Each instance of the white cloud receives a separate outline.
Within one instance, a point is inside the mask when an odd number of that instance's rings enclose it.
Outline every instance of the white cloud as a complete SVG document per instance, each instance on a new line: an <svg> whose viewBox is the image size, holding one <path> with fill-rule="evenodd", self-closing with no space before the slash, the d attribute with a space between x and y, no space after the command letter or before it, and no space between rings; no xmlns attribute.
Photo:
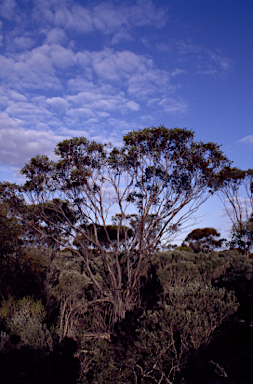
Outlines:
<svg viewBox="0 0 253 384"><path fill-rule="evenodd" d="M106 34L110 34L116 30L117 30L123 25L127 25L128 23L128 13L124 13L122 12L122 8L117 8L112 5L113 4L107 3L102 3L94 8L93 18L93 22L96 29L102 31Z"/></svg>
<svg viewBox="0 0 253 384"><path fill-rule="evenodd" d="M14 69L14 60L10 58L5 57L2 55L0 55L0 67L1 69L0 74L0 78L4 79L5 81L9 79L10 76Z"/></svg>
<svg viewBox="0 0 253 384"><path fill-rule="evenodd" d="M157 47L159 51L171 53L179 55L193 54L197 54L202 51L202 47L200 45L194 44L191 41L187 40L183 40L169 39L167 42L157 43Z"/></svg>
<svg viewBox="0 0 253 384"><path fill-rule="evenodd" d="M178 75L185 74L187 71L185 69L181 69L177 68L171 72L170 75L173 77Z"/></svg>
<svg viewBox="0 0 253 384"><path fill-rule="evenodd" d="M134 38L132 34L125 28L121 28L119 31L114 34L111 40L111 45L116 45L124 41L130 41L134 40Z"/></svg>
<svg viewBox="0 0 253 384"><path fill-rule="evenodd" d="M148 0L143 1L139 1L134 5L130 5L122 3L118 4L109 2L103 2L93 8L91 7L85 7L78 5L74 5L71 7L63 6L59 9L56 12L54 21L56 26L74 30L82 33L97 30L107 35L120 32L122 28L129 31L125 34L125 38L129 39L130 31L133 27L150 26L154 26L158 28L163 27L167 21L166 8L157 6L152 1ZM124 36L124 34L121 34L121 40Z"/></svg>
<svg viewBox="0 0 253 384"><path fill-rule="evenodd" d="M19 126L15 119L11 119L6 113L0 113L0 160L1 164L19 167L23 165L32 157L38 154L50 154L52 151L55 145L61 138L51 131L38 132L37 130L26 130Z"/></svg>
<svg viewBox="0 0 253 384"><path fill-rule="evenodd" d="M29 51L25 51L21 53L13 55L9 58L1 56L0 58L1 72L0 76L7 82L8 82L10 86L19 90L26 88L33 89L44 89L48 88L53 89L59 89L60 85L60 81L56 74L56 67L65 68L73 64L73 56L71 51L57 45L54 46L44 45Z"/></svg>
<svg viewBox="0 0 253 384"><path fill-rule="evenodd" d="M239 142L245 143L246 144L253 145L253 135L250 135L246 136L238 141Z"/></svg>
<svg viewBox="0 0 253 384"><path fill-rule="evenodd" d="M101 80L111 82L118 85L126 85L128 93L138 98L146 98L149 94L167 92L170 90L170 74L166 71L158 69L150 58L127 51L115 51L107 49L102 51L93 53L89 55L85 52L85 62L88 63L91 59L93 68L96 74Z"/></svg>
<svg viewBox="0 0 253 384"><path fill-rule="evenodd" d="M181 100L167 96L175 90L170 84L171 75L166 71L157 68L152 60L148 57L128 51L120 51L109 49L94 52L88 51L75 52L58 44L48 43L30 50L0 58L2 65L2 76L5 84L0 88L0 102L6 118L8 117L12 123L18 124L17 138L22 134L24 138L30 136L38 137L38 143L44 138L51 136L54 129L56 138L62 132L71 132L75 126L80 132L83 128L92 135L92 129L99 133L100 137L108 138L101 130L120 124L121 129L133 129L134 126L141 127L140 122L123 123L120 116L127 114L133 114L143 108L152 96L153 101L153 107L169 113L184 112L187 106ZM10 137L16 133L10 124L8 129ZM29 155L34 145L35 141L27 145ZM19 157L15 161L10 158L11 164L17 164ZM55 35L56 41L59 30L54 30ZM21 150L21 158L25 157ZM175 70L175 75L181 71ZM34 135L37 129L38 136ZM143 117L138 117L141 122ZM122 132L118 131L118 136Z"/></svg>
<svg viewBox="0 0 253 384"><path fill-rule="evenodd" d="M192 42L171 40L160 49L169 49L175 59L171 67L167 56L161 60L152 54L154 48L151 43L149 51L142 44L142 54L137 53L140 40L146 40L138 31L147 32L147 36L166 24L167 18L166 10L154 1L148 0L125 2L112 1L108 2L80 2L69 0L32 0L30 13L14 1L4 1L2 11L10 19L15 20L12 28L5 28L5 20L3 24L4 43L0 60L0 105L2 113L2 123L1 134L9 143L7 148L11 148L11 142L16 143L15 136L19 138L23 137L27 147L27 158L33 151L37 139L38 149L43 148L40 143L44 143L45 150L52 147L49 143L51 139L54 144L62 134L71 136L73 132L86 132L89 137L99 137L103 140L108 140L108 132L114 132L117 141L123 131L142 128L144 120L147 125L165 114L183 114L188 110L188 104L178 93L181 83L174 83L191 71L184 61L189 54L195 57L195 72L226 70L229 64L220 52L209 51ZM19 157L9 156L10 162L16 166L26 155L22 149ZM124 42L120 50L115 48L117 44ZM7 158L4 154L0 160ZM1 150L5 153L3 145Z"/></svg>
<svg viewBox="0 0 253 384"><path fill-rule="evenodd" d="M94 90L93 92L81 92L76 95L67 97L67 100L73 104L74 106L78 106L82 108L88 108L95 112L96 110L108 112L126 106L127 101L125 98L123 93L119 93L114 95L106 94L101 93Z"/></svg>
<svg viewBox="0 0 253 384"><path fill-rule="evenodd" d="M165 98L158 102L158 105L163 107L166 113L183 113L187 111L188 107L187 103L184 101L180 99L166 98Z"/></svg>
<svg viewBox="0 0 253 384"><path fill-rule="evenodd" d="M52 27L59 28L71 33L88 34L97 31L103 34L112 36L112 44L116 44L124 40L135 39L135 29L140 27L151 26L157 28L161 28L166 24L167 18L167 9L150 0L140 0L130 4L126 2L108 2L106 1L95 4L89 3L86 5L74 3L73 1L43 0L43 2L35 0L32 10L32 17L40 24L44 25L44 28ZM18 12L15 13L13 6L12 15L17 16ZM21 13L23 18L25 17L20 8L18 13ZM49 36L48 42L52 38Z"/></svg>
<svg viewBox="0 0 253 384"><path fill-rule="evenodd" d="M50 44L65 44L68 40L68 38L64 30L62 29L56 28L52 28L54 29L50 29L47 33L47 35L45 43Z"/></svg>
<svg viewBox="0 0 253 384"><path fill-rule="evenodd" d="M140 107L139 104L138 104L133 101L129 101L126 103L128 108L131 110L135 111L139 110Z"/></svg>
<svg viewBox="0 0 253 384"><path fill-rule="evenodd" d="M209 55L211 60L216 63L225 71L230 70L231 68L231 61L230 59L226 57L221 53L214 52L208 49L205 49L206 53Z"/></svg>
<svg viewBox="0 0 253 384"><path fill-rule="evenodd" d="M48 104L57 110L63 111L67 111L69 107L69 103L64 99L61 97L53 97L46 100L47 105Z"/></svg>
<svg viewBox="0 0 253 384"><path fill-rule="evenodd" d="M15 15L15 9L17 6L17 4L15 0L4 0L2 3L0 8L0 12L1 16L11 21Z"/></svg>
<svg viewBox="0 0 253 384"><path fill-rule="evenodd" d="M132 19L134 24L141 26L153 25L159 28L164 27L167 21L167 9L164 7L156 7L154 2L153 2L149 0L139 0L136 4L131 10Z"/></svg>
<svg viewBox="0 0 253 384"><path fill-rule="evenodd" d="M200 74L217 75L221 73L230 71L232 68L232 61L227 57L219 50L215 51L210 49L208 49L199 44L194 43L191 39L183 40L170 39L165 43L158 43L157 47L160 51L172 54L174 58L176 63L183 65L186 61L188 64L188 71L191 70Z"/></svg>
<svg viewBox="0 0 253 384"><path fill-rule="evenodd" d="M152 60L142 55L138 55L132 52L128 51L117 51L106 49L99 52L95 52L91 54L93 68L95 72L101 79L114 82L129 82L133 76L149 76L148 71L150 73L155 71L154 65ZM161 70L159 74L162 74Z"/></svg>
<svg viewBox="0 0 253 384"><path fill-rule="evenodd" d="M60 7L56 12L54 20L55 25L60 28L64 27L66 29L72 29L81 33L85 32L89 32L94 29L91 14L89 10L81 6L77 5L73 5L70 10L64 7Z"/></svg>
<svg viewBox="0 0 253 384"><path fill-rule="evenodd" d="M106 118L110 116L110 113L106 112L99 112L98 110L97 115L102 118Z"/></svg>
<svg viewBox="0 0 253 384"><path fill-rule="evenodd" d="M12 99L16 101L27 101L27 97L22 94L21 94L18 92L12 90L11 89L9 93L11 98Z"/></svg>
<svg viewBox="0 0 253 384"><path fill-rule="evenodd" d="M49 8L53 7L51 6L56 6L57 8L57 1L46 0L40 1L42 0L34 0L34 7L32 10L32 20L37 21L38 25L42 25L45 27L49 25L52 26L55 16L55 12ZM61 2L58 2L58 6L63 7L64 7L65 0L61 0Z"/></svg>
<svg viewBox="0 0 253 384"><path fill-rule="evenodd" d="M74 122L75 121L77 123L79 118L84 119L82 118L87 118L90 116L94 116L94 113L91 108L82 107L78 107L76 108L72 108L67 112L67 116L75 118Z"/></svg>
<svg viewBox="0 0 253 384"><path fill-rule="evenodd" d="M35 44L35 40L30 37L26 36L21 36L23 37L18 37L14 38L13 42L12 43L18 50L29 49Z"/></svg>
<svg viewBox="0 0 253 384"><path fill-rule="evenodd" d="M52 45L51 47L50 45L50 50L48 53L49 58L51 58L52 65L56 68L62 69L66 69L70 67L75 65L76 61L75 55L73 51L70 49L66 49L59 45Z"/></svg>
<svg viewBox="0 0 253 384"><path fill-rule="evenodd" d="M17 101L19 102L14 102L10 101L9 104L10 105L6 108L6 112L9 116L14 117L18 116L20 118L29 119L30 117L37 116L37 118L40 114L42 118L44 116L50 117L51 113L40 105L38 106L34 104L27 102Z"/></svg>

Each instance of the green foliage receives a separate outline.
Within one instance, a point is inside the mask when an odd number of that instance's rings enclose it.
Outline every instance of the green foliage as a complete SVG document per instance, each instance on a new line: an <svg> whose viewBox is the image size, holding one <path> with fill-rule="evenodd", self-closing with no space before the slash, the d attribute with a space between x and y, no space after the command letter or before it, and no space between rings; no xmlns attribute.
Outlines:
<svg viewBox="0 0 253 384"><path fill-rule="evenodd" d="M27 247L26 244L31 235L32 230L31 229L28 235L27 229L20 216L14 214L14 210L13 207L6 203L0 202L0 298L6 298L10 295L20 298L26 295L39 295L43 289L43 280L45 277L45 265L35 249ZM6 186L6 193L9 194L15 206L14 192L8 183Z"/></svg>
<svg viewBox="0 0 253 384"><path fill-rule="evenodd" d="M26 183L22 187L3 182L0 186L0 199L31 229L30 234L38 243L59 249L66 246L83 259L85 274L89 277L96 295L97 302L106 301L113 312L114 322L124 318L126 312L139 302L139 294L138 283L148 264L151 256L158 248L163 240L167 242L178 230L181 226L215 190L214 183L216 175L231 164L216 144L196 142L192 131L176 128L170 129L160 126L130 132L123 137L123 144L119 149L108 144L100 144L82 137L65 140L58 144L55 150L58 160L53 162L45 156L37 156L29 161L22 170L22 174L26 176ZM115 214L110 218L112 206Z"/></svg>
<svg viewBox="0 0 253 384"><path fill-rule="evenodd" d="M46 275L46 267L47 263L44 250L40 248L27 248L21 247L17 253L11 254L2 259L0 266L0 293L1 297L7 299L7 297L11 295L17 299L27 295L32 295L41 298L44 293L44 283Z"/></svg>
<svg viewBox="0 0 253 384"><path fill-rule="evenodd" d="M45 308L40 302L27 297L20 300L11 299L3 301L1 308L1 338L0 342L3 358L13 358L20 350L20 362L27 358L28 349L33 350L37 357L50 377L60 362L59 357L68 352L68 360L73 362L73 381L77 371L75 367L79 366L79 378L77 382L84 383L139 383L148 384L160 381L161 384L178 382L182 369L186 367L191 356L196 355L200 349L208 345L224 320L241 310L238 306L233 290L243 309L252 304L252 298L253 264L252 260L234 251L201 253L174 251L153 254L147 274L140 281L141 300L139 308L128 312L125 320L121 321L111 333L108 332L110 320L108 307L102 303L99 307L89 306L90 301L96 299L96 294L89 278L84 271L81 259L69 252L55 252L47 272L46 286L47 294L47 303ZM45 322L53 308L57 307L58 311L54 331L49 332ZM41 378L36 377L33 382L47 382L44 372ZM28 367L16 367L17 372L28 372ZM36 361L32 362L37 370L41 369ZM61 341L56 349L58 336ZM29 372L29 376L35 376L35 372ZM71 348L67 341L73 341ZM96 269L100 270L99 261Z"/></svg>
<svg viewBox="0 0 253 384"><path fill-rule="evenodd" d="M195 229L189 233L182 244L183 247L187 247L191 249L196 253L201 252L207 252L215 250L222 247L222 245L226 239L219 239L220 235L220 233L214 228L203 228L199 229Z"/></svg>
<svg viewBox="0 0 253 384"><path fill-rule="evenodd" d="M228 291L234 292L240 305L236 315L241 319L244 319L249 325L253 318L253 260L247 256L242 254L237 251L228 251L224 253L224 258L228 259L227 260L226 267L223 271L224 272L215 278L214 284L219 287L224 287Z"/></svg>
<svg viewBox="0 0 253 384"><path fill-rule="evenodd" d="M235 191L237 191L243 180L245 179L246 175L246 171L241 170L235 167L226 167L217 175L216 182L218 186L222 186L222 188L231 188Z"/></svg>
<svg viewBox="0 0 253 384"><path fill-rule="evenodd" d="M21 243L21 238L23 230L20 221L16 218L11 216L11 213L9 209L7 204L0 203L0 263L5 257L18 251L20 247Z"/></svg>
<svg viewBox="0 0 253 384"><path fill-rule="evenodd" d="M232 227L231 234L231 238L230 245L232 248L236 248L240 250L243 254L248 254L251 250L253 246L253 215L251 215L248 220L240 222L234 223Z"/></svg>
<svg viewBox="0 0 253 384"><path fill-rule="evenodd" d="M6 326L7 332L10 336L14 335L19 337L18 347L27 346L34 348L45 349L52 351L53 345L52 337L44 322L46 314L44 307L40 301L35 301L29 297L25 297L17 301L10 297L7 301L3 301L0 311L0 318Z"/></svg>
<svg viewBox="0 0 253 384"><path fill-rule="evenodd" d="M168 291L163 300L159 302L159 309L146 311L139 319L139 327L136 331L138 336L135 345L138 352L135 361L136 364L135 369L139 368L139 374L143 379L145 384L152 377L156 380L164 383L168 380L173 381L175 374L183 368L190 354L198 350L200 346L208 344L210 342L212 334L226 317L234 313L238 307L232 294L227 295L225 289L216 290L213 286L200 283L193 282L184 287L171 287Z"/></svg>
<svg viewBox="0 0 253 384"><path fill-rule="evenodd" d="M225 167L221 172L217 174L216 183L219 195L224 205L226 211L231 220L234 227L232 234L235 231L241 232L245 232L245 223L249 221L252 215L253 201L253 172L252 168L245 171L235 168Z"/></svg>
<svg viewBox="0 0 253 384"><path fill-rule="evenodd" d="M150 280L142 283L149 284L153 291L145 291L144 286L142 292L157 298L151 307L147 308L147 298L143 296L143 305L138 312L129 313L125 321L121 323L119 330L114 332L109 340L102 339L97 343L88 345L87 338L79 352L82 369L82 382L88 382L92 383L101 382L136 383L140 382L144 384L156 382L165 383L174 382L188 362L189 357L198 352L200 348L209 344L213 335L225 319L235 313L238 309L235 295L221 286L213 286L211 282L217 281L225 275L233 256L226 253L201 253L197 254L187 252L172 251L164 253L158 253L152 257L152 266L155 270L149 276ZM82 350L86 351L83 355Z"/></svg>
<svg viewBox="0 0 253 384"><path fill-rule="evenodd" d="M173 286L185 286L189 283L194 281L207 283L220 276L224 273L229 264L229 257L227 254L214 252L210 253L196 253L187 251L173 250L173 251L157 253L152 258L152 264L156 268L158 276L165 290Z"/></svg>
<svg viewBox="0 0 253 384"><path fill-rule="evenodd" d="M96 300L96 292L90 278L83 269L83 260L67 251L56 253L53 260L48 269L46 286L47 292L47 306L48 312L52 312L57 306L58 310L58 318L56 321L56 332L61 340L67 337L72 338L76 340L80 338L85 330L89 330L89 333L94 332L103 332L109 327L105 325L103 313L103 307L104 303L102 300L99 307L95 308L89 303ZM102 277L96 276L98 280L102 280ZM94 268L94 274L97 275L97 273Z"/></svg>
<svg viewBox="0 0 253 384"><path fill-rule="evenodd" d="M88 226L83 225L83 229L84 229L90 238L89 245L92 249L92 247L96 241L96 237L98 238L99 244L107 250L112 250L114 246L117 246L117 242L119 242L119 246L122 252L125 248L124 246L126 239L130 239L134 237L134 232L132 228L123 225L118 228L118 225L114 224L115 225L105 225L107 226L89 224ZM75 239L73 243L78 249L81 249L81 244L85 243L85 236L79 234ZM113 221L117 222L117 216ZM130 215L133 216L135 215Z"/></svg>
<svg viewBox="0 0 253 384"><path fill-rule="evenodd" d="M123 139L123 145L119 148L81 138L61 141L56 148L57 161L51 161L45 156L36 156L21 170L27 180L23 186L6 183L0 183L0 208L1 294L3 298L0 311L0 349L4 362L14 366L17 373L9 376L9 382L21 382L25 376L30 383L74 382L79 368L79 383L162 384L176 382L191 356L197 356L201 348L206 347L223 322L233 316L240 316L249 322L252 318L253 262L236 251L214 252L224 241L214 228L196 229L189 234L180 248L167 252L159 252L160 243L168 241L207 198L219 188L237 193L242 182L251 180L253 173L230 168L230 163L215 143L195 142L193 132L183 129L170 129L160 126L129 132ZM22 368L29 356L35 366ZM11 290L8 278L12 284L15 279L15 289ZM252 182L248 191L253 194Z"/></svg>

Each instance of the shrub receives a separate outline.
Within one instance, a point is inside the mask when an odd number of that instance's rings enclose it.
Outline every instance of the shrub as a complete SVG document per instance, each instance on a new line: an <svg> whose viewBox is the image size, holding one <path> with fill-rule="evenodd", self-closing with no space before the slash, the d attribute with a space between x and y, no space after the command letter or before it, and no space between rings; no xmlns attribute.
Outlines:
<svg viewBox="0 0 253 384"><path fill-rule="evenodd" d="M45 323L42 322L45 320L46 313L42 304L41 301L35 301L28 296L17 301L10 297L7 301L3 301L0 311L0 318L5 323L8 334L11 336L15 335L19 338L18 347L27 346L34 348L43 348L52 351L53 345L52 337Z"/></svg>

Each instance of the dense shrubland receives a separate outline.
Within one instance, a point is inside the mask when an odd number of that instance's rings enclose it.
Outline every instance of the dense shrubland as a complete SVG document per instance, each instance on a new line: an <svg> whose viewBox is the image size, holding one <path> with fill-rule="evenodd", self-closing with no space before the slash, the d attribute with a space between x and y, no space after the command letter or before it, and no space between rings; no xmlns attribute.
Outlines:
<svg viewBox="0 0 253 384"><path fill-rule="evenodd" d="M225 319L227 327L240 319L249 323L253 318L252 307L253 263L251 259L235 251L200 253L177 251L177 250L153 254L149 266L139 281L140 301L132 311L127 312L125 319L112 326L111 313L104 302L98 307L86 306L94 294L92 286L82 270L82 261L68 251L54 253L53 260L51 250L41 248L41 266L46 269L43 282L43 292L20 298L18 286L16 292L12 291L13 296L9 297L2 301L0 313L1 335L1 354L2 368L9 376L9 383L19 382L23 376L27 376L27 382L38 383L53 383L56 377L61 377L62 382L99 383L150 383L157 382L164 383L180 381L181 373L193 356L198 360L198 352L208 347L213 338L224 332L221 327ZM29 366L26 359L31 359Z"/></svg>
<svg viewBox="0 0 253 384"><path fill-rule="evenodd" d="M251 245L239 242L245 234L240 233L240 226L252 217L237 214L236 200L241 213L242 208L238 193L239 184L245 181L250 201L251 191L246 182L251 182L251 172L243 173L230 168L230 163L216 144L195 142L191 131L179 129L168 130L163 126L130 133L125 136L122 148L113 148L110 144L102 145L79 137L59 143L55 152L60 160L54 162L41 155L33 159L22 169L28 181L22 186L1 182L0 191L0 293L1 297L0 318L0 368L6 383L119 383L150 384L179 383L191 365L201 365L201 358L212 341L239 321L245 321L248 329L253 319L252 307L253 261L248 255ZM178 249L164 251L183 224L209 196L217 192L227 194L234 204L235 212L230 251L217 251L225 241L214 228L193 230ZM217 368L219 361L212 364Z"/></svg>

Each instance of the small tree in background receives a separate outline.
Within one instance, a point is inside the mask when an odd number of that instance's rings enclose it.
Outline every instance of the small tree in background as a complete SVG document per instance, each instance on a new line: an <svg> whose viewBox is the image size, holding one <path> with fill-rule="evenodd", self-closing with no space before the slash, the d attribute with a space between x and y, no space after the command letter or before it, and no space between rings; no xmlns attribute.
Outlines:
<svg viewBox="0 0 253 384"><path fill-rule="evenodd" d="M215 228L205 227L207 228L195 229L189 233L182 244L182 247L186 247L190 248L195 252L209 252L222 247L223 243L227 240L225 239L220 239L220 234Z"/></svg>
<svg viewBox="0 0 253 384"><path fill-rule="evenodd" d="M252 229L253 229L252 221L253 207L253 169L249 169L245 171L235 168L225 167L218 176L216 181L218 189L218 194L222 201L225 209L232 223L230 247L237 248L243 253L248 253L252 247L253 237Z"/></svg>
<svg viewBox="0 0 253 384"><path fill-rule="evenodd" d="M249 169L246 171L241 170L237 168L225 167L220 173L217 177L215 182L217 186L218 190L218 194L223 204L228 215L233 224L242 222L249 219L252 214L253 210L253 169Z"/></svg>
<svg viewBox="0 0 253 384"><path fill-rule="evenodd" d="M243 254L248 254L251 250L253 246L253 215L251 215L251 216L248 220L236 223L233 224L231 232L231 238L230 245L232 248L236 248L240 250Z"/></svg>

